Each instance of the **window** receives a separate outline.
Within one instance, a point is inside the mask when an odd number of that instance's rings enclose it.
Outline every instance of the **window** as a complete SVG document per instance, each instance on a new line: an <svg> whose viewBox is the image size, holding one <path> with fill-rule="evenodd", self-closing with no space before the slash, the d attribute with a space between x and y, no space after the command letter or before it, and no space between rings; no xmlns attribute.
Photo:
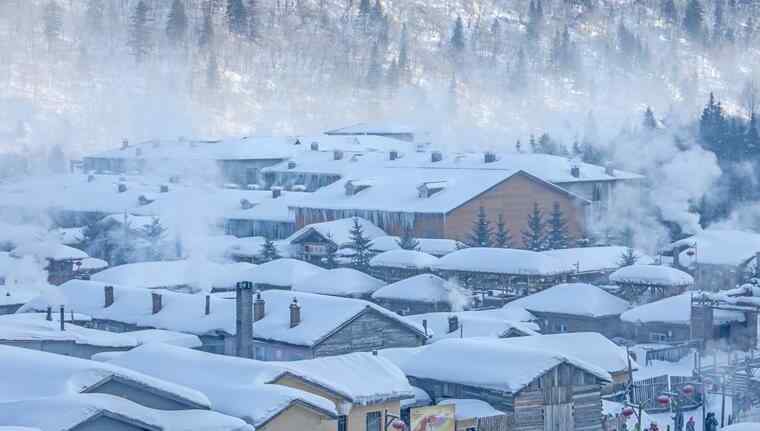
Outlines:
<svg viewBox="0 0 760 431"><path fill-rule="evenodd" d="M663 342L668 340L668 335L664 333L659 333L653 332L649 334L649 337L650 341L657 342Z"/></svg>
<svg viewBox="0 0 760 431"><path fill-rule="evenodd" d="M560 323L562 322L555 324L555 331L557 332L564 333L568 331L568 328L566 323Z"/></svg>
<svg viewBox="0 0 760 431"><path fill-rule="evenodd" d="M366 431L382 431L382 413L378 411L376 412L371 412L367 413L366 418Z"/></svg>
<svg viewBox="0 0 760 431"><path fill-rule="evenodd" d="M458 393L457 388L455 384L444 383L442 389L442 395L445 397L456 397L458 396L457 391Z"/></svg>
<svg viewBox="0 0 760 431"><path fill-rule="evenodd" d="M339 417L338 415L337 427L337 431L348 431L347 422L347 416L345 415L340 415Z"/></svg>

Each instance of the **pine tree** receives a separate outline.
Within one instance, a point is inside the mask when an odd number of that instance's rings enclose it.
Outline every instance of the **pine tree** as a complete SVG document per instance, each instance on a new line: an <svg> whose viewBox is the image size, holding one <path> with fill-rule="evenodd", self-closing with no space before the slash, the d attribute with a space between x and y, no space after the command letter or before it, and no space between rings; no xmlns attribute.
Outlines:
<svg viewBox="0 0 760 431"><path fill-rule="evenodd" d="M464 27L462 18L459 15L455 21L452 35L450 41L450 45L453 55L459 55L464 51L466 44L464 32Z"/></svg>
<svg viewBox="0 0 760 431"><path fill-rule="evenodd" d="M713 26L713 40L715 44L720 44L723 40L726 31L725 27L723 11L723 4L722 0L715 0Z"/></svg>
<svg viewBox="0 0 760 431"><path fill-rule="evenodd" d="M623 267L633 265L638 261L638 257L635 251L632 247L627 247L623 253L622 253L618 262L619 267Z"/></svg>
<svg viewBox="0 0 760 431"><path fill-rule="evenodd" d="M725 144L725 136L728 125L721 103L716 101L713 93L710 93L709 101L703 110L700 118L699 127L700 137L706 148L712 151L721 159L725 158L729 150Z"/></svg>
<svg viewBox="0 0 760 431"><path fill-rule="evenodd" d="M370 11L369 15L370 21L374 26L378 27L382 25L385 15L382 4L380 0L376 0L374 5Z"/></svg>
<svg viewBox="0 0 760 431"><path fill-rule="evenodd" d="M63 10L56 0L51 0L45 5L43 15L44 33L48 44L48 48L51 49L61 36L63 27Z"/></svg>
<svg viewBox="0 0 760 431"><path fill-rule="evenodd" d="M260 256L260 260L263 262L267 262L275 260L281 257L278 253L275 243L270 239L266 237L261 249Z"/></svg>
<svg viewBox="0 0 760 431"><path fill-rule="evenodd" d="M203 21L201 26L199 30L198 43L198 47L204 49L210 47L213 41L214 35L214 31L213 27L212 16L210 12L205 12L203 17Z"/></svg>
<svg viewBox="0 0 760 431"><path fill-rule="evenodd" d="M503 214L499 214L497 220L497 226L496 231L494 235L494 246L500 248L511 248L512 244L512 239L503 216Z"/></svg>
<svg viewBox="0 0 760 431"><path fill-rule="evenodd" d="M541 0L531 0L529 4L528 19L526 26L528 40L535 41L539 39L544 17Z"/></svg>
<svg viewBox="0 0 760 431"><path fill-rule="evenodd" d="M645 110L642 124L644 129L649 131L657 129L657 121L651 108L651 107L647 106L646 110Z"/></svg>
<svg viewBox="0 0 760 431"><path fill-rule="evenodd" d="M184 41L186 36L188 25L188 19L186 13L184 4L182 0L173 0L167 20L166 29L166 34L169 41L172 45L178 45Z"/></svg>
<svg viewBox="0 0 760 431"><path fill-rule="evenodd" d="M242 0L227 0L226 16L229 32L241 36L246 35L248 20L248 13Z"/></svg>
<svg viewBox="0 0 760 431"><path fill-rule="evenodd" d="M418 250L420 244L418 240L412 235L413 233L411 228L405 228L402 235L397 242L400 248L406 250Z"/></svg>
<svg viewBox="0 0 760 431"><path fill-rule="evenodd" d="M149 246L146 257L150 260L156 261L161 259L163 254L163 242L165 238L166 230L161 224L159 219L157 217L153 217L151 223L142 227L141 229L140 236L148 242Z"/></svg>
<svg viewBox="0 0 760 431"><path fill-rule="evenodd" d="M548 230L546 241L547 247L551 249L559 249L568 248L570 244L570 238L567 223L564 217L558 202L554 202L550 216L547 222Z"/></svg>
<svg viewBox="0 0 760 431"><path fill-rule="evenodd" d="M699 39L702 35L704 23L704 10L702 4L697 0L689 0L687 4L683 21L683 25L687 33L694 39Z"/></svg>
<svg viewBox="0 0 760 431"><path fill-rule="evenodd" d="M367 74L366 80L368 88L372 90L376 90L380 85L383 79L383 71L381 63L378 44L374 44L371 52L369 68Z"/></svg>
<svg viewBox="0 0 760 431"><path fill-rule="evenodd" d="M333 235L330 233L328 233L327 237L329 241L326 248L326 254L323 262L326 268L331 269L337 268L338 266L337 254L338 248L333 241Z"/></svg>
<svg viewBox="0 0 760 431"><path fill-rule="evenodd" d="M526 86L528 83L528 77L527 62L524 50L521 47L518 51L516 61L510 79L510 86L513 91L524 91Z"/></svg>
<svg viewBox="0 0 760 431"><path fill-rule="evenodd" d="M538 145L533 134L531 134L529 138L529 145L533 153L538 153L539 151Z"/></svg>
<svg viewBox="0 0 760 431"><path fill-rule="evenodd" d="M409 63L408 40L407 27L405 22L402 26L400 38L399 43L398 66L401 75L403 76L408 70L410 66Z"/></svg>
<svg viewBox="0 0 760 431"><path fill-rule="evenodd" d="M491 226L491 222L487 219L487 215L484 207L480 205L476 219L473 222L472 232L469 239L468 245L472 247L491 247L493 243L492 240L493 231Z"/></svg>
<svg viewBox="0 0 760 431"><path fill-rule="evenodd" d="M352 259L352 264L356 269L365 270L368 268L371 255L371 240L365 237L363 228L359 221L359 219L355 217L353 220L353 225L349 233L350 234L351 246L354 252Z"/></svg>
<svg viewBox="0 0 760 431"><path fill-rule="evenodd" d="M151 31L149 25L148 8L144 0L140 0L137 4L133 16L132 14L129 30L129 38L127 43L131 50L131 53L135 59L136 63L140 64L146 59L150 52L151 46Z"/></svg>
<svg viewBox="0 0 760 431"><path fill-rule="evenodd" d="M527 249L535 251L541 251L545 249L546 240L545 239L545 223L543 219L543 215L537 203L535 203L532 211L528 218L528 224L527 229L522 232L523 245Z"/></svg>

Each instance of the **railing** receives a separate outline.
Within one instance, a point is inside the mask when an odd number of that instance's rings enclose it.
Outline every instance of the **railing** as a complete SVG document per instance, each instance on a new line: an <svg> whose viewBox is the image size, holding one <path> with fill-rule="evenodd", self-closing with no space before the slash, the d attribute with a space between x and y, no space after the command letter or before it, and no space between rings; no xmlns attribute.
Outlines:
<svg viewBox="0 0 760 431"><path fill-rule="evenodd" d="M648 367L651 362L656 360L660 361L677 362L690 354L693 349L699 349L701 345L699 341L689 341L687 343L655 349L645 351L645 363Z"/></svg>

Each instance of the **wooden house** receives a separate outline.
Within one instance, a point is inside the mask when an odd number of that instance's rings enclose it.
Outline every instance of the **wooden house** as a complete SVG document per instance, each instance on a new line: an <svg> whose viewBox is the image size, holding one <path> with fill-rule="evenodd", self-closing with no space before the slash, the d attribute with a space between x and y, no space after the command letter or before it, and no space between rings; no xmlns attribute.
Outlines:
<svg viewBox="0 0 760 431"><path fill-rule="evenodd" d="M11 257L21 258L25 256L31 256L39 262L48 271L48 283L55 285L59 285L76 277L76 269L81 261L89 257L86 253L78 249L60 244L42 241L40 242L23 244L11 251Z"/></svg>
<svg viewBox="0 0 760 431"><path fill-rule="evenodd" d="M420 251L412 250L395 249L383 252L376 255L370 260L370 265L372 274L388 282L396 282L422 274L431 272L431 267L439 260L434 256Z"/></svg>
<svg viewBox="0 0 760 431"><path fill-rule="evenodd" d="M758 314L760 314L760 289L755 285L747 284L741 287L715 294L703 292L694 293L691 299L691 325L692 338L701 341L703 347L711 347L717 344L723 343L728 345L732 348L746 351L755 349L758 341ZM731 313L736 319L726 319L726 313Z"/></svg>
<svg viewBox="0 0 760 431"><path fill-rule="evenodd" d="M619 315L630 308L630 304L626 301L590 284L577 283L561 284L508 303L511 306L523 307L536 317L542 333L547 334L573 332L597 332L608 337L621 336Z"/></svg>
<svg viewBox="0 0 760 431"><path fill-rule="evenodd" d="M323 260L328 254L330 249L335 250L350 247L352 241L351 232L354 226L354 222L358 222L363 232L364 237L370 240L386 234L372 223L359 217L355 217L311 224L303 227L287 238L293 249L294 256L313 263L321 264Z"/></svg>
<svg viewBox="0 0 760 431"><path fill-rule="evenodd" d="M573 267L574 271L568 278L573 281L595 284L607 284L609 275L623 266L621 257L629 251L625 246L601 246L597 247L584 247L548 250L542 253L558 259ZM637 264L653 264L655 260L640 251L634 249Z"/></svg>
<svg viewBox="0 0 760 431"><path fill-rule="evenodd" d="M536 318L530 313L518 307L506 307L486 310L475 310L448 312L440 312L412 315L407 318L423 326L430 333L429 342L431 343L450 338L474 338L478 337L497 338L506 338L539 335L540 326L534 322Z"/></svg>
<svg viewBox="0 0 760 431"><path fill-rule="evenodd" d="M511 346L503 340L485 339L451 339L437 342L419 351L401 364L412 385L423 389L436 404L444 399L474 399L482 401L505 414L505 420L518 430L568 430L579 429L602 430L601 385L611 381L611 376L606 371L577 359L550 351L544 351Z"/></svg>
<svg viewBox="0 0 760 431"><path fill-rule="evenodd" d="M609 280L619 286L619 295L634 303L642 303L680 294L694 286L694 280L692 276L685 272L672 267L661 265L635 264L621 268L609 275Z"/></svg>
<svg viewBox="0 0 760 431"><path fill-rule="evenodd" d="M471 299L465 291L455 284L432 274L420 274L388 285L380 288L372 294L373 301L390 310L402 315L409 315L425 313L450 311L470 306Z"/></svg>

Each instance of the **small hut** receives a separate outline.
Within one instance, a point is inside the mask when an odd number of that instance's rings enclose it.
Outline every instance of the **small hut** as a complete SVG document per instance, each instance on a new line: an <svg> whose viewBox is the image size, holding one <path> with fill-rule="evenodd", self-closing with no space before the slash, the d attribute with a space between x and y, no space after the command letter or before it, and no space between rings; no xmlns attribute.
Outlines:
<svg viewBox="0 0 760 431"><path fill-rule="evenodd" d="M412 250L397 249L383 252L373 257L370 261L370 265L373 275L388 282L395 282L421 274L431 272L431 267L439 260L434 256L423 252Z"/></svg>

